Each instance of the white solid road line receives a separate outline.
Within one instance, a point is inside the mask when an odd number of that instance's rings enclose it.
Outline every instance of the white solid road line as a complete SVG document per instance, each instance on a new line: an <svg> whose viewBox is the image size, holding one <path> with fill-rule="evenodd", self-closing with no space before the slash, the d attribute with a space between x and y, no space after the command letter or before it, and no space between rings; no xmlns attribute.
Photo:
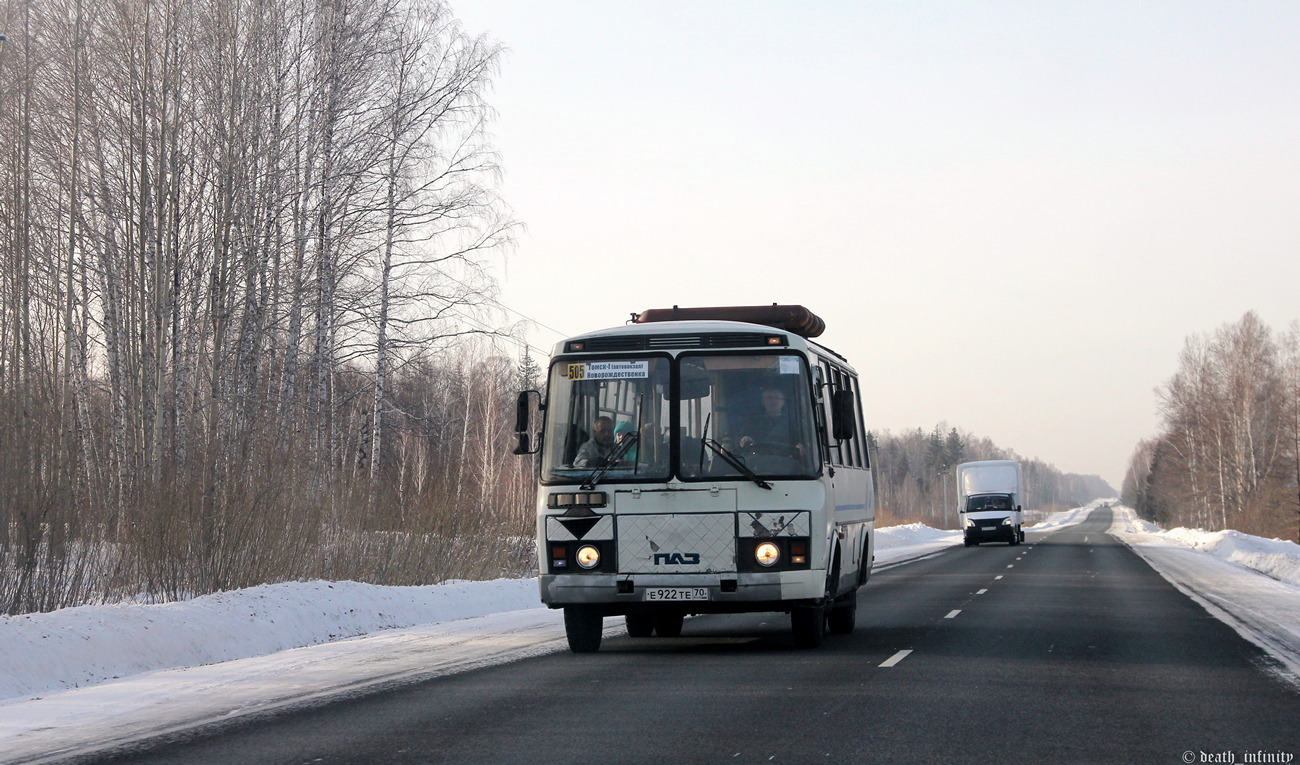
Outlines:
<svg viewBox="0 0 1300 765"><path fill-rule="evenodd" d="M878 666L883 667L892 667L896 665L909 655L912 651L912 649L908 649L899 651Z"/></svg>

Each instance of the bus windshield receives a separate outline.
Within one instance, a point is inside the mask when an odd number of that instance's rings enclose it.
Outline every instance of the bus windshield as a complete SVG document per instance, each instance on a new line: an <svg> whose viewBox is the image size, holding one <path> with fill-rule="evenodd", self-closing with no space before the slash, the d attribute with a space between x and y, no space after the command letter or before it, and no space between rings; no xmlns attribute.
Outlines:
<svg viewBox="0 0 1300 765"><path fill-rule="evenodd" d="M816 477L821 471L807 365L799 353L684 354L678 358L560 359L552 366L549 379L547 421L542 460L542 481L549 483L584 483L593 475L607 482L645 481L664 482L673 474L685 480Z"/></svg>
<svg viewBox="0 0 1300 765"><path fill-rule="evenodd" d="M581 482L604 467L603 480L667 480L669 472L669 452L662 439L670 427L669 381L671 360L666 357L622 358L606 360L562 360L552 365L548 387L547 429L544 440L542 478L546 482Z"/></svg>
<svg viewBox="0 0 1300 765"><path fill-rule="evenodd" d="M680 398L676 431L679 438L678 475L685 479L713 477L743 477L743 472L731 463L739 462L759 477L813 477L819 474L820 458L806 365L799 354L754 353L719 355L684 355L679 358Z"/></svg>

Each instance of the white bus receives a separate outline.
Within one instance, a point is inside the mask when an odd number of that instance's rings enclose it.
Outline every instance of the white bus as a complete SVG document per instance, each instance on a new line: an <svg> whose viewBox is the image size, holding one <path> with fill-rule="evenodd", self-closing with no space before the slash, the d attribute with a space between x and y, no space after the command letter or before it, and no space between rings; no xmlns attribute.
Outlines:
<svg viewBox="0 0 1300 765"><path fill-rule="evenodd" d="M630 636L678 637L685 616L706 613L773 611L790 613L793 643L801 648L821 645L825 631L846 635L854 629L858 588L867 581L873 559L875 502L857 374L843 357L810 341L825 325L802 306L652 309L636 316L631 324L572 337L557 344L551 358L539 434L528 432L538 391L519 394L516 454L540 453L537 523L540 599L550 608L563 608L568 645L577 653L598 651L605 616L624 616Z"/></svg>

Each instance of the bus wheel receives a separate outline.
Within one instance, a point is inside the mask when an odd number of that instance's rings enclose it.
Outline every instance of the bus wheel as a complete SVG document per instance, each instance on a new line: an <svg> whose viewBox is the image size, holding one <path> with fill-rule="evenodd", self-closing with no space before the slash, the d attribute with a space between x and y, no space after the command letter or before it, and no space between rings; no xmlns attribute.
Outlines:
<svg viewBox="0 0 1300 765"><path fill-rule="evenodd" d="M684 620L684 614L679 612L664 612L654 615L654 630L659 637L672 638L679 637L682 631Z"/></svg>
<svg viewBox="0 0 1300 765"><path fill-rule="evenodd" d="M625 616L627 634L632 637L639 638L651 637L655 624L653 618L650 614L642 612L630 613Z"/></svg>
<svg viewBox="0 0 1300 765"><path fill-rule="evenodd" d="M603 626L603 618L599 612L589 607L577 606L565 606L564 611L564 619L566 635L570 649L575 653L590 653L598 651L601 642Z"/></svg>
<svg viewBox="0 0 1300 765"><path fill-rule="evenodd" d="M826 620L826 611L823 606L796 607L790 612L792 635L795 646L799 648L817 648L822 644L824 636Z"/></svg>
<svg viewBox="0 0 1300 765"><path fill-rule="evenodd" d="M848 596L840 603L835 604L830 611L827 620L829 630L832 634L843 635L851 634L855 628L856 621L857 595L856 591Z"/></svg>

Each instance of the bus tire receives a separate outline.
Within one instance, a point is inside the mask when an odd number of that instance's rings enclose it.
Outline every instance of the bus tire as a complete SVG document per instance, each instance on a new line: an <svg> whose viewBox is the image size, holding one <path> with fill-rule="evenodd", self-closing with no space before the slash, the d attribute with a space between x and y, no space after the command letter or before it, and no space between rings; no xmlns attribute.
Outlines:
<svg viewBox="0 0 1300 765"><path fill-rule="evenodd" d="M655 633L660 637L669 638L675 638L680 636L682 631L684 620L684 614L679 612L662 612L655 615L653 619Z"/></svg>
<svg viewBox="0 0 1300 765"><path fill-rule="evenodd" d="M643 612L628 613L625 617L626 627L628 635L635 638L643 638L650 637L653 633L655 625L654 619L651 614Z"/></svg>
<svg viewBox="0 0 1300 765"><path fill-rule="evenodd" d="M603 616L597 611L589 607L579 606L565 606L564 611L564 620L566 635L570 649L574 653L593 653L598 651L601 642L603 627Z"/></svg>
<svg viewBox="0 0 1300 765"><path fill-rule="evenodd" d="M855 630L857 602L857 594L855 590L841 601L832 607L827 618L827 625L831 634L844 635L850 634Z"/></svg>
<svg viewBox="0 0 1300 765"><path fill-rule="evenodd" d="M825 632L826 618L826 611L823 605L798 607L791 610L791 630L794 643L797 648L806 649L816 648L822 645Z"/></svg>

